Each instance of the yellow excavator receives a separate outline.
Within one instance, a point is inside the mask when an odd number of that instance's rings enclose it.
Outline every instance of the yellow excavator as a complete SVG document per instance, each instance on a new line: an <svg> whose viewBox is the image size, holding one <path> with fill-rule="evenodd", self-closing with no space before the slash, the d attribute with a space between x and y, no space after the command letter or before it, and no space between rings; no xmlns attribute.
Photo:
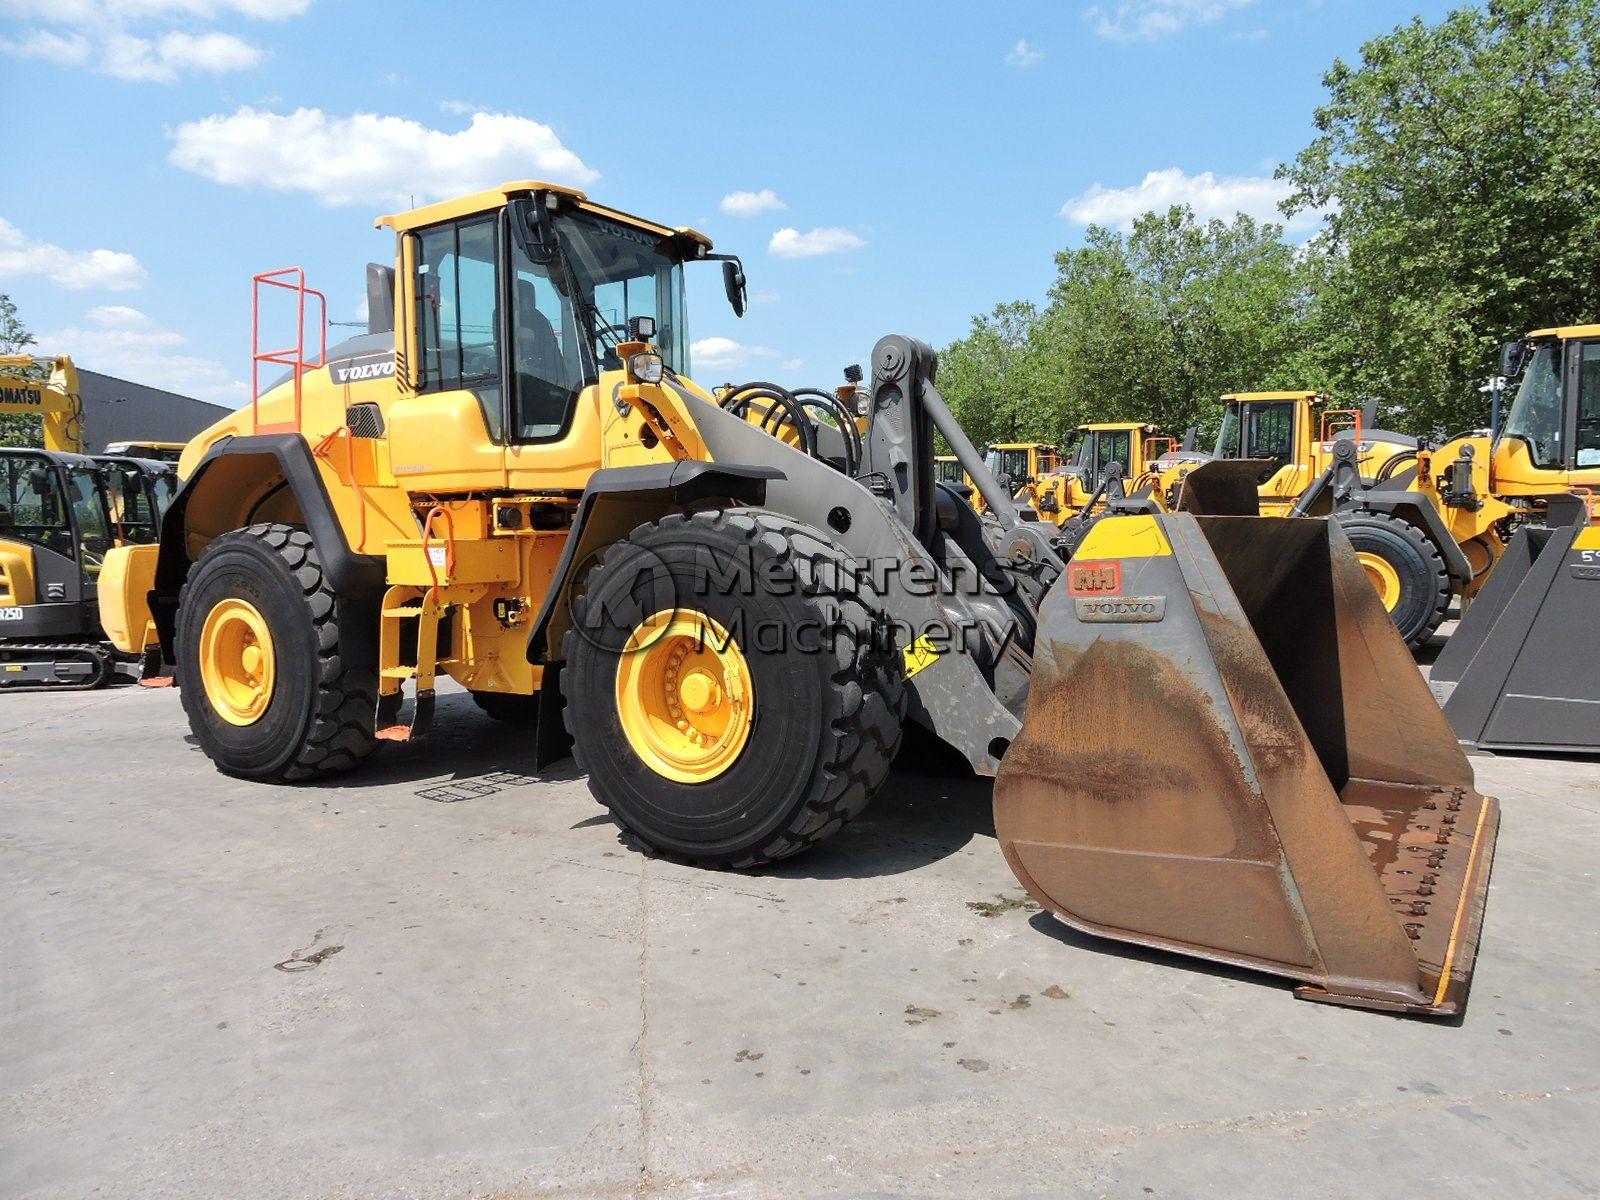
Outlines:
<svg viewBox="0 0 1600 1200"><path fill-rule="evenodd" d="M515 744L541 764L571 751L632 846L710 868L748 868L815 848L862 811L887 776L910 721L996 782L996 831L1009 864L1042 906L1081 930L1291 976L1307 999L1426 1014L1459 1012L1472 972L1498 822L1497 803L1474 790L1472 770L1334 522L1180 511L1104 518L1068 558L1052 523L1025 519L939 395L933 349L904 334L879 339L859 395L860 447L832 455L801 405L786 414L803 431L787 439L691 380L684 274L717 260L733 311L743 311L744 270L697 232L630 215L558 184L519 181L378 219L394 236L394 266L369 269L369 333L330 348L304 327L293 347L257 355L284 376L189 445L158 544L111 550L99 592L104 625L131 650L151 618L197 744L227 774L266 781L308 780L356 768L383 744L426 734L441 674L457 681L494 717L526 724ZM935 438L948 445L988 510L981 514L935 472ZM314 315L318 298L296 271L256 277ZM1203 466L1182 490L1203 491Z"/></svg>
<svg viewBox="0 0 1600 1200"><path fill-rule="evenodd" d="M24 415L41 419L43 448L53 452L83 453L85 449L83 406L79 392L78 373L69 356L42 356L12 353L0 355L0 415ZM41 379L39 372L48 372Z"/></svg>
<svg viewBox="0 0 1600 1200"><path fill-rule="evenodd" d="M176 490L176 478L171 464L128 455L83 454L86 437L76 369L68 356L0 355L0 365L10 372L0 378L0 413L34 416L41 421L43 450L0 448L0 691L96 688L111 680L118 654L105 640L99 622L96 586L105 555L115 546L157 542L161 512Z"/></svg>

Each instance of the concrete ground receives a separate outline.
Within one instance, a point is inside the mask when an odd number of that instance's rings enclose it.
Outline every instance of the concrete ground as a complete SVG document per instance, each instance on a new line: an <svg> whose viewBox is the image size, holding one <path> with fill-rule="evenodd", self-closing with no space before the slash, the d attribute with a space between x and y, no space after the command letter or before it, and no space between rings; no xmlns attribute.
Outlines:
<svg viewBox="0 0 1600 1200"><path fill-rule="evenodd" d="M219 776L189 740L175 692L129 690L0 700L0 1197L1065 1196L1165 1197L1594 1196L1600 1193L1600 1021L1593 1001L1600 978L1600 767L1551 759L1480 758L1480 787L1503 800L1504 820L1471 1008L1458 1026L1297 1002L1282 981L1083 939L1030 910L995 846L986 783L900 771L861 821L802 862L753 875L710 874L646 859L624 848L568 762L535 781L523 751L460 694L443 697L434 741L391 750L366 774L321 786L262 787Z"/></svg>

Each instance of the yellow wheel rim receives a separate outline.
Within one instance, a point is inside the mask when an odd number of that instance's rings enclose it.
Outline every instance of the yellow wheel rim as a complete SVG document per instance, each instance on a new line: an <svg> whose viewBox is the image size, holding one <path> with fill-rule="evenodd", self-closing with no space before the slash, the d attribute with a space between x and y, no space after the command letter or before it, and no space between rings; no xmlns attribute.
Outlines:
<svg viewBox="0 0 1600 1200"><path fill-rule="evenodd" d="M233 725L247 726L259 719L271 701L275 679L275 653L269 628L259 611L244 599L229 598L219 601L207 615L200 637L200 669L205 692L217 714Z"/></svg>
<svg viewBox="0 0 1600 1200"><path fill-rule="evenodd" d="M744 655L723 626L704 613L664 610L645 619L631 633L623 649L617 675L616 702L620 723L632 749L656 773L680 783L701 783L716 778L733 765L748 742L753 722L754 700L750 670Z"/></svg>
<svg viewBox="0 0 1600 1200"><path fill-rule="evenodd" d="M1357 557L1368 578L1372 583L1387 611L1392 613L1401 600L1402 588L1399 574L1391 563L1379 555L1368 551L1357 551Z"/></svg>

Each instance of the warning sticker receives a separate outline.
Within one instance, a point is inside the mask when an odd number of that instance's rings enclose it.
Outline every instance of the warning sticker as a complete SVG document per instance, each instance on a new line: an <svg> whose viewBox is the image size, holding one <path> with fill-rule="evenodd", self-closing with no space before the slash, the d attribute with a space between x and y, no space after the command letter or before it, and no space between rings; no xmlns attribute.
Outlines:
<svg viewBox="0 0 1600 1200"><path fill-rule="evenodd" d="M919 637L903 650L903 655L906 677L910 678L934 663L942 653L935 645L929 636L925 634Z"/></svg>

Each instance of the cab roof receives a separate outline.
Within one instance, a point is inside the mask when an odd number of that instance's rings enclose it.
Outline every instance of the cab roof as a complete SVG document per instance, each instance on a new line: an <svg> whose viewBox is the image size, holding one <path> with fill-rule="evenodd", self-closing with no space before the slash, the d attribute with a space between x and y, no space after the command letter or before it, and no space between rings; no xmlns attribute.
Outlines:
<svg viewBox="0 0 1600 1200"><path fill-rule="evenodd" d="M1075 427L1079 430L1086 431L1116 431L1153 430L1154 426L1147 422L1121 421L1123 422L1103 422L1085 423Z"/></svg>
<svg viewBox="0 0 1600 1200"><path fill-rule="evenodd" d="M675 235L691 238L709 250L713 244L708 236L688 227L670 227L594 203L582 191L568 186L537 180L520 180L503 183L491 188L388 215L375 217L374 227L389 227L401 233L448 220L493 211L505 205L511 197L538 191L554 191L571 198L581 209L622 222L664 238Z"/></svg>
<svg viewBox="0 0 1600 1200"><path fill-rule="evenodd" d="M1277 391L1245 392L1225 394L1219 398L1227 402L1247 402L1298 400L1320 400L1322 394L1317 391Z"/></svg>
<svg viewBox="0 0 1600 1200"><path fill-rule="evenodd" d="M1557 338L1564 339L1584 338L1600 336L1600 324L1583 324L1577 325L1555 327L1533 331L1526 335L1528 339L1543 338Z"/></svg>

